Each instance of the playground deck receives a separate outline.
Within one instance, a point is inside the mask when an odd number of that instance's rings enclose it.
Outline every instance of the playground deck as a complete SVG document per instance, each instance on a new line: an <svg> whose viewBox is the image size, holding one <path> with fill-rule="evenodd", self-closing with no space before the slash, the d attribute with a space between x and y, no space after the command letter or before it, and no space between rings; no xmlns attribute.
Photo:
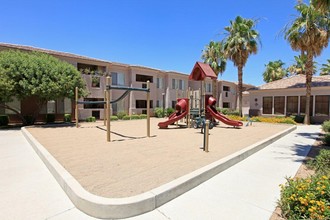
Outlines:
<svg viewBox="0 0 330 220"><path fill-rule="evenodd" d="M150 190L220 159L279 132L289 127L289 125L255 123L251 126L237 129L222 124L210 130L209 143L209 153L203 152L200 148L203 142L203 136L198 129L169 126L169 129L158 129L157 123L165 119L151 118L151 138L146 138L146 120L119 121L111 123L111 142L106 142L106 132L102 122L90 123L82 123L80 128L70 127L32 127L27 129L77 180L86 190L96 195L112 198L121 198L136 195Z"/></svg>

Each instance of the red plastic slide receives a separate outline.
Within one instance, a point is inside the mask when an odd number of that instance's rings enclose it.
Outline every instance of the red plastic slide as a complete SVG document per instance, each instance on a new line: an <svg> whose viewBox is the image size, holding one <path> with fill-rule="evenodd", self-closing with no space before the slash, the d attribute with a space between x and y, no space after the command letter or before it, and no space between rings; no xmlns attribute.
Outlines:
<svg viewBox="0 0 330 220"><path fill-rule="evenodd" d="M230 119L226 117L215 109L213 106L209 106L209 104L206 108L207 110L212 116L213 117L222 122L228 125L238 127L238 126L242 126L243 124L243 123L239 121L235 121Z"/></svg>
<svg viewBox="0 0 330 220"><path fill-rule="evenodd" d="M178 99L178 103L176 105L176 112L172 113L169 117L167 121L163 122L159 122L158 124L159 128L167 128L167 126L172 124L177 121L183 118L187 115L188 111L187 111L186 107L190 105L188 105L188 100L186 99Z"/></svg>

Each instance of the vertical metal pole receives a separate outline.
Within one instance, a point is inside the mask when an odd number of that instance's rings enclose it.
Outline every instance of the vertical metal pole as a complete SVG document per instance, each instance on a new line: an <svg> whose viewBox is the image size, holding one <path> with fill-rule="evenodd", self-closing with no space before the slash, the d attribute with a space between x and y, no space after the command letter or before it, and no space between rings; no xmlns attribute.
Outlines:
<svg viewBox="0 0 330 220"><path fill-rule="evenodd" d="M79 121L78 116L78 87L75 87L75 116L76 124L76 128L78 128L78 119Z"/></svg>
<svg viewBox="0 0 330 220"><path fill-rule="evenodd" d="M189 87L186 93L187 101L188 99L187 108L188 113L187 116L187 127L190 128L190 100L191 102L190 97L190 87Z"/></svg>
<svg viewBox="0 0 330 220"><path fill-rule="evenodd" d="M208 147L209 149L209 126L210 122L211 121L207 120L206 119L204 132L205 142L204 151L207 152L209 152Z"/></svg>
<svg viewBox="0 0 330 220"><path fill-rule="evenodd" d="M150 137L150 91L148 91L147 94L147 137ZM150 82L148 79L147 84L147 89L150 90Z"/></svg>
<svg viewBox="0 0 330 220"><path fill-rule="evenodd" d="M104 91L104 101L105 101L104 105L104 109L103 113L105 114L103 114L104 120L104 126L106 126L107 114L106 110L107 112L106 108L107 109L106 99L107 101L106 96L107 96L107 92L105 89Z"/></svg>
<svg viewBox="0 0 330 220"><path fill-rule="evenodd" d="M106 104L106 108L107 116L106 115L107 121L107 142L110 142L111 141L110 130L110 113L111 115L110 102L111 92L110 88L107 88L106 93L106 100L107 100ZM106 85L110 87L111 85L111 77L108 76L106 79Z"/></svg>
<svg viewBox="0 0 330 220"><path fill-rule="evenodd" d="M198 106L199 110L199 116L201 116L201 106L202 102L201 104L202 97L201 92L201 87L198 91L199 95L198 93L199 97L199 102Z"/></svg>

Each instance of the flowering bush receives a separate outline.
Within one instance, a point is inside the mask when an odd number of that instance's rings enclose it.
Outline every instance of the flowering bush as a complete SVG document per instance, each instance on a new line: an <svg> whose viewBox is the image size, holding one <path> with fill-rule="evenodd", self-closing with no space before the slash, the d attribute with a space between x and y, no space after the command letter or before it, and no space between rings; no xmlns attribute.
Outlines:
<svg viewBox="0 0 330 220"><path fill-rule="evenodd" d="M279 202L280 207L284 216L288 219L308 219L315 220L330 219L330 187L329 176L323 175L315 175L305 179L296 179L288 178L286 184L281 185L281 198Z"/></svg>
<svg viewBox="0 0 330 220"><path fill-rule="evenodd" d="M317 173L322 174L330 174L330 150L326 149L321 149L319 155L315 157L317 158L308 161L308 166L315 170Z"/></svg>
<svg viewBox="0 0 330 220"><path fill-rule="evenodd" d="M252 121L260 122L275 123L279 123L292 124L296 124L296 123L292 118L288 117L252 117Z"/></svg>

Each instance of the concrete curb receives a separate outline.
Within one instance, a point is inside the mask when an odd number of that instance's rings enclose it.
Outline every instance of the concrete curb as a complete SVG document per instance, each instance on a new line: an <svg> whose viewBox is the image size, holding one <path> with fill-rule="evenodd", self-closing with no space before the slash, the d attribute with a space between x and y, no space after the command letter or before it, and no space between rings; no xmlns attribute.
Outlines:
<svg viewBox="0 0 330 220"><path fill-rule="evenodd" d="M296 125L291 127L264 140L256 143L235 153L181 177L143 194L125 198L108 198L97 196L86 191L68 171L64 169L60 163L28 132L26 128L22 128L22 132L24 136L31 145L42 160L60 185L65 192L76 207L87 214L99 218L125 218L135 216L153 210L195 187L253 154L282 137L296 129Z"/></svg>

